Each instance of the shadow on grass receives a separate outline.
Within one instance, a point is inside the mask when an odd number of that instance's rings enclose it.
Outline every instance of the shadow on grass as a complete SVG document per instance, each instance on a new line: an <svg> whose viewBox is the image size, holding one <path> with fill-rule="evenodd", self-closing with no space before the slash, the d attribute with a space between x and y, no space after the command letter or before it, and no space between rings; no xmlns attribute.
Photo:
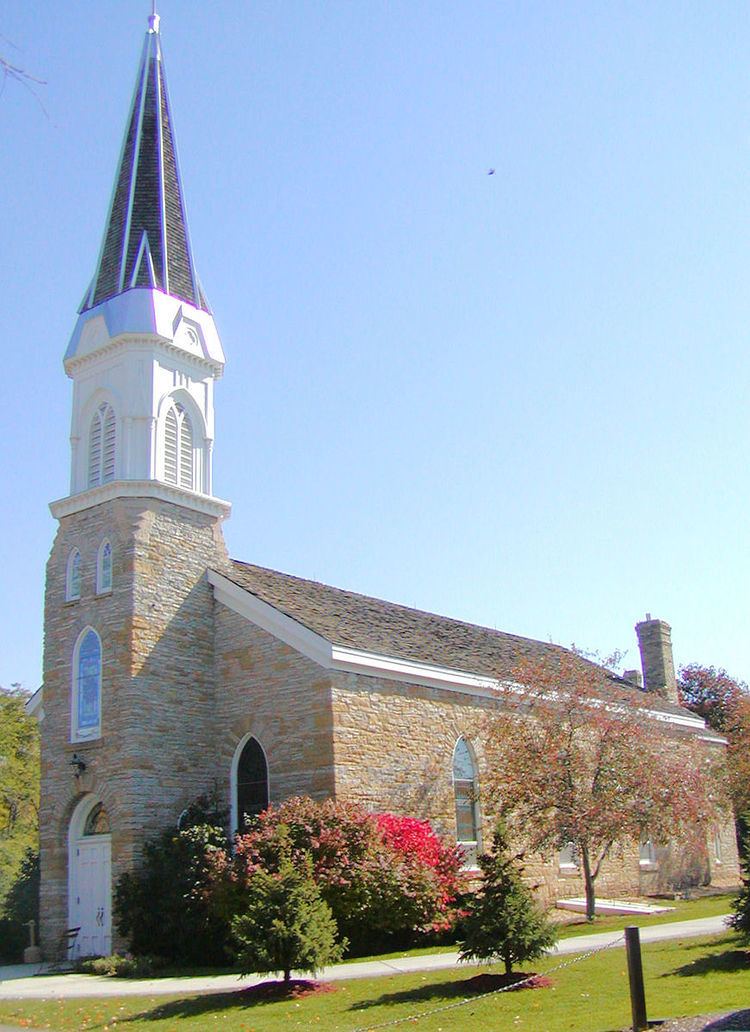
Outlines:
<svg viewBox="0 0 750 1032"><path fill-rule="evenodd" d="M457 981L446 981L405 990L400 992L384 993L379 996L353 1004L349 1009L355 1011L381 1006L389 1006L404 1003L416 1004L433 1002L447 1002L459 999L472 1000L488 994L508 990L524 992L532 988L543 988L552 984L550 980L535 973L528 974L515 972L512 976L497 974L476 974ZM533 979L533 985L523 985L524 981ZM514 983L519 983L518 989L512 989Z"/></svg>
<svg viewBox="0 0 750 1032"><path fill-rule="evenodd" d="M738 949L732 949L720 953L701 956L669 972L665 972L661 977L670 977L675 974L684 977L709 975L719 973L730 973L742 971L750 971L750 951Z"/></svg>
<svg viewBox="0 0 750 1032"><path fill-rule="evenodd" d="M212 992L189 996L167 1002L119 1021L123 1025L127 1022L144 1021L177 1020L230 1010L245 1010L269 1003L294 1001L316 993L334 991L334 987L327 983L315 983L302 980L294 980L287 988L280 982L267 982L233 991L216 993Z"/></svg>

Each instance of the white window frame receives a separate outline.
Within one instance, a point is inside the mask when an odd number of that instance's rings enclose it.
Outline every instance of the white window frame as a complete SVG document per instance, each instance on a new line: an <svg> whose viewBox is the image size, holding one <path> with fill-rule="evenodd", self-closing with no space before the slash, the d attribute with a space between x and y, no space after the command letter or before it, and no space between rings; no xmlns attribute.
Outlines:
<svg viewBox="0 0 750 1032"><path fill-rule="evenodd" d="M566 872L577 872L579 869L579 864L576 858L576 852L577 848L574 842L570 841L558 851L558 866L561 871Z"/></svg>
<svg viewBox="0 0 750 1032"><path fill-rule="evenodd" d="M655 844L651 838L647 838L642 840L639 845L639 865L642 867L655 867L657 864L657 856Z"/></svg>
<svg viewBox="0 0 750 1032"><path fill-rule="evenodd" d="M71 742L77 742L94 740L101 737L102 707L103 651L101 637L93 627L87 626L81 632L76 641L73 652L71 676ZM81 646L90 632L96 636L99 647L98 718L97 725L81 729L78 724L79 680L79 662Z"/></svg>
<svg viewBox="0 0 750 1032"><path fill-rule="evenodd" d="M68 602L80 600L81 594L81 564L82 562L80 550L75 546L69 553L66 566L65 599ZM77 585L74 583L77 578Z"/></svg>
<svg viewBox="0 0 750 1032"><path fill-rule="evenodd" d="M112 547L109 538L104 538L100 544L97 554L96 581L96 590L99 595L111 593L113 573L112 568ZM109 583L106 585L104 576L105 572L104 562L105 552L107 547L109 547Z"/></svg>
<svg viewBox="0 0 750 1032"><path fill-rule="evenodd" d="M172 400L164 418L164 476L165 482L187 490L196 490L198 467L198 458L195 441L195 422L187 406L179 400ZM169 471L170 449L167 437L170 421L174 421L174 472Z"/></svg>
<svg viewBox="0 0 750 1032"><path fill-rule="evenodd" d="M478 870L477 858L482 851L481 812L479 800L479 789L478 768L475 752L470 742L464 735L460 735L455 744L452 755L452 779L454 810L454 819L456 823L456 842L464 850L465 856L463 870ZM474 828L476 836L475 840L463 840L458 838L459 829L456 810L457 796L456 785L457 781L465 782L470 780L473 797L473 816ZM466 747L471 764L473 777L470 779L456 778L456 753L462 741Z"/></svg>

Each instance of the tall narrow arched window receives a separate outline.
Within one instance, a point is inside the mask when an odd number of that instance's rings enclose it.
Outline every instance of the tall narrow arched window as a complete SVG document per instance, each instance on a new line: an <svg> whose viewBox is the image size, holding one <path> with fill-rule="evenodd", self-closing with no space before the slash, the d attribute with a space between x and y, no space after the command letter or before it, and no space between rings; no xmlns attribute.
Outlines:
<svg viewBox="0 0 750 1032"><path fill-rule="evenodd" d="M98 551L97 560L97 593L100 594L110 592L112 588L112 550L110 542L105 539L101 544Z"/></svg>
<svg viewBox="0 0 750 1032"><path fill-rule="evenodd" d="M456 837L458 844L462 846L465 854L465 867L476 867L476 858L480 849L478 786L474 759L468 743L462 736L456 743L453 756L453 779L456 825Z"/></svg>
<svg viewBox="0 0 750 1032"><path fill-rule="evenodd" d="M89 627L81 634L75 647L73 661L72 712L72 740L78 740L99 737L101 722L101 701L102 655L101 644L98 634Z"/></svg>
<svg viewBox="0 0 750 1032"><path fill-rule="evenodd" d="M269 803L268 776L268 769L265 753L256 738L249 737L242 748L237 761L236 770L234 810L236 830L241 835L251 819L267 808Z"/></svg>
<svg viewBox="0 0 750 1032"><path fill-rule="evenodd" d="M93 487L114 480L115 474L115 460L116 428L114 411L111 405L103 403L97 409L92 418L90 427L89 440L88 486Z"/></svg>
<svg viewBox="0 0 750 1032"><path fill-rule="evenodd" d="M167 413L165 423L165 481L192 490L194 486L194 464L193 431L191 420L181 403L175 403Z"/></svg>
<svg viewBox="0 0 750 1032"><path fill-rule="evenodd" d="M68 557L66 573L66 586L65 595L66 601L72 601L80 599L81 591L81 556L78 549L74 548L70 553Z"/></svg>

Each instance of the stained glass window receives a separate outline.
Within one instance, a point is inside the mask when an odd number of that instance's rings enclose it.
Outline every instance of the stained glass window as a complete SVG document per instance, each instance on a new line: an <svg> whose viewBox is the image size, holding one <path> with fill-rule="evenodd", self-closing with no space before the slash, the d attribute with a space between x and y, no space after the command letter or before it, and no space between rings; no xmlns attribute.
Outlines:
<svg viewBox="0 0 750 1032"><path fill-rule="evenodd" d="M81 558L80 553L76 547L69 555L67 568L66 591L66 600L69 601L80 599L81 589Z"/></svg>
<svg viewBox="0 0 750 1032"><path fill-rule="evenodd" d="M102 804L99 803L94 806L86 820L83 832L84 836L88 836L106 834L110 834L110 826L107 812Z"/></svg>
<svg viewBox="0 0 750 1032"><path fill-rule="evenodd" d="M79 646L77 667L76 718L78 735L92 735L100 726L101 680L101 647L98 635L92 630L87 630Z"/></svg>
<svg viewBox="0 0 750 1032"><path fill-rule="evenodd" d="M103 593L111 591L112 585L112 549L109 541L105 540L100 547L98 558L98 576L97 589L98 593Z"/></svg>

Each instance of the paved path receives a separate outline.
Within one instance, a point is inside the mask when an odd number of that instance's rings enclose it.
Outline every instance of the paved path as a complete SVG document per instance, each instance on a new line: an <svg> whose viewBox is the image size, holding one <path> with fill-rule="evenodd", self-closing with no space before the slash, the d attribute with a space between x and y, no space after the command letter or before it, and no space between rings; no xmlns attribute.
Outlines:
<svg viewBox="0 0 750 1032"><path fill-rule="evenodd" d="M187 995L203 992L228 992L249 987L270 977L253 975L242 978L236 975L223 975L203 977L177 977L143 980L134 980L76 974L44 974L44 965L36 967L20 966L0 968L0 999L44 999L174 994ZM454 968L459 964L457 952L450 952L382 961L367 961L336 965L320 971L318 978L326 981L430 971ZM643 927L640 931L641 941L645 943L670 939L719 934L726 930L725 916L721 916ZM621 930L579 936L561 940L551 954L556 956L584 952L615 941L622 936Z"/></svg>

